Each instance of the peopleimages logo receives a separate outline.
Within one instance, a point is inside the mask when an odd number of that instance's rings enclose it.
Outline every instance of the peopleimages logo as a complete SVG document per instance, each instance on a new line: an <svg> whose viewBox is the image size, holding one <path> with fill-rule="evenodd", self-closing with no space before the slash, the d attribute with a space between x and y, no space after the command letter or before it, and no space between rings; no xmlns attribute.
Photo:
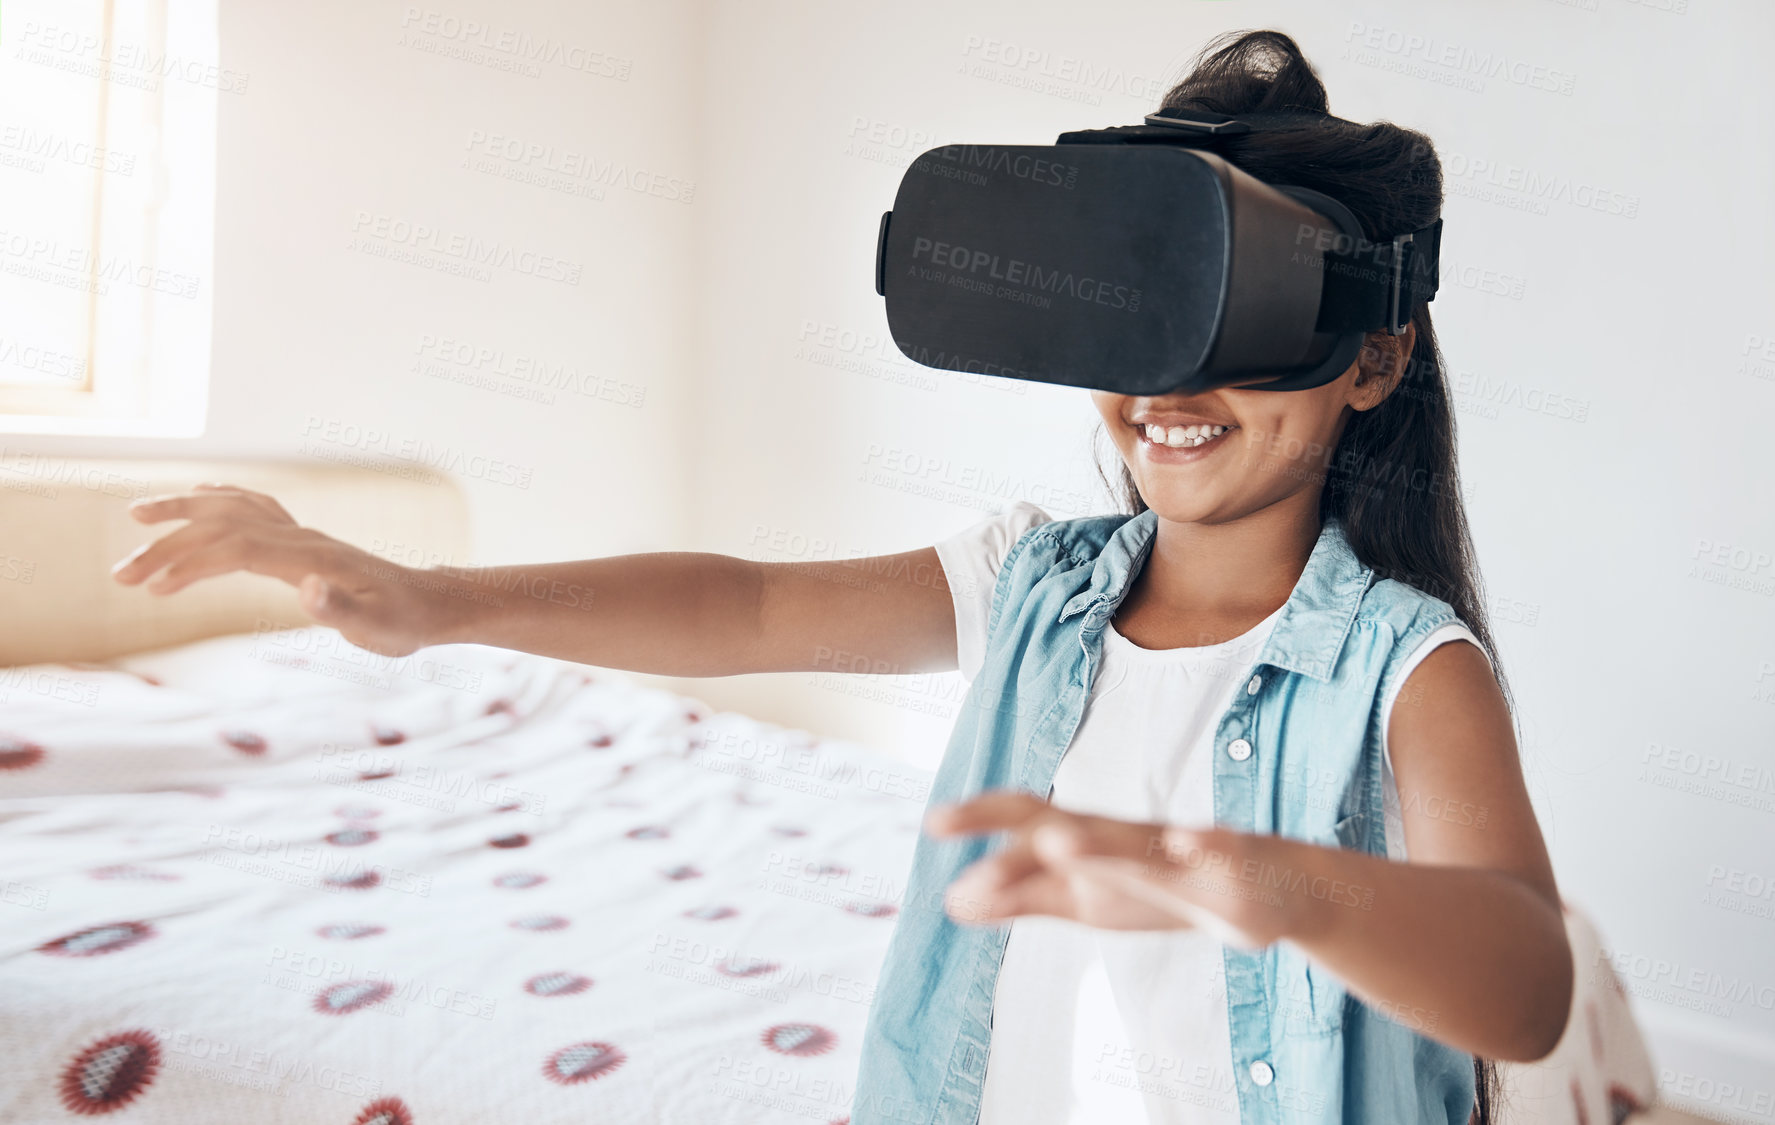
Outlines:
<svg viewBox="0 0 1775 1125"><path fill-rule="evenodd" d="M952 144L930 150L913 165L914 170L954 175L950 172L943 172L931 161L943 161L965 170L970 182L985 183L981 170L997 173L1043 185L1062 187L1069 190L1075 187L1079 170L1076 165L1063 164L1026 153L1013 153L1001 147L970 144Z"/></svg>
<svg viewBox="0 0 1775 1125"><path fill-rule="evenodd" d="M920 236L914 239L913 260L923 258L935 266L943 266L967 274L985 273L986 277L1037 292L1061 295L1130 312L1138 312L1142 293L1140 289L1066 271L1048 268L1015 258L1004 258L988 251L950 244ZM968 279L952 278L950 284L962 284ZM925 280L944 280L940 277L926 277Z"/></svg>

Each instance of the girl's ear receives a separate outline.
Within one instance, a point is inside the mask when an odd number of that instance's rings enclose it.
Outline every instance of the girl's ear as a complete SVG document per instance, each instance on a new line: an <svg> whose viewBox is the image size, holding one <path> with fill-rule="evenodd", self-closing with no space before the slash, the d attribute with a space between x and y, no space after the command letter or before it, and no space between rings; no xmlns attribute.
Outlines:
<svg viewBox="0 0 1775 1125"><path fill-rule="evenodd" d="M1383 332L1371 332L1365 339L1357 359L1357 373L1350 396L1350 404L1354 410L1365 411L1379 405L1399 386L1408 368L1416 334L1415 324L1409 324L1404 334L1396 336Z"/></svg>

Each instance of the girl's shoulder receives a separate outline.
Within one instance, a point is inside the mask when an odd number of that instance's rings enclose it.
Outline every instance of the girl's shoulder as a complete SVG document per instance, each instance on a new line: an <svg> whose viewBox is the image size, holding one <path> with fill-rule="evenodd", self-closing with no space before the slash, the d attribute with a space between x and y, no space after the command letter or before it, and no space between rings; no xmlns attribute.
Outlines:
<svg viewBox="0 0 1775 1125"><path fill-rule="evenodd" d="M1018 530L1014 550L1023 565L1036 564L1081 566L1090 565L1103 550L1118 529L1135 517L1124 513L1116 513L1056 519L1038 506L1026 501L1019 501L1000 518Z"/></svg>
<svg viewBox="0 0 1775 1125"><path fill-rule="evenodd" d="M1371 627L1382 626L1391 634L1397 647L1408 648L1426 636L1452 625L1466 625L1452 604L1410 581L1377 576L1364 594L1356 615L1357 622Z"/></svg>

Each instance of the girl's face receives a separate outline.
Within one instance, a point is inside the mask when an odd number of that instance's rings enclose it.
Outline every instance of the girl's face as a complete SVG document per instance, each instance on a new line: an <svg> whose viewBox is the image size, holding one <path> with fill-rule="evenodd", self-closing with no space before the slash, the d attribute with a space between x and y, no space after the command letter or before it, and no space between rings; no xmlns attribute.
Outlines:
<svg viewBox="0 0 1775 1125"><path fill-rule="evenodd" d="M1307 390L1222 389L1191 395L1129 396L1093 390L1093 399L1144 501L1160 518L1177 522L1227 523L1306 491L1316 500L1325 479L1331 456L1351 412L1373 409L1398 382L1415 337L1415 325L1400 337L1372 333L1356 363L1331 383Z"/></svg>

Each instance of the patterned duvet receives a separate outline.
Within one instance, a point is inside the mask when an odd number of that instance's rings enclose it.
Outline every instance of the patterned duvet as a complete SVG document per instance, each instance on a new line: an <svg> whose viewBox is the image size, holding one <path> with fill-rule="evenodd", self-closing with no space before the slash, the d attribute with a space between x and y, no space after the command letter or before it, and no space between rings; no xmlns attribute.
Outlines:
<svg viewBox="0 0 1775 1125"><path fill-rule="evenodd" d="M911 852L930 775L857 747L770 726L690 699L555 661L464 645L430 649L401 661L372 656L319 629L224 638L102 665L0 669L0 1121L37 1123L100 1116L119 1122L451 1123L843 1121L848 1115L863 1024Z"/></svg>

